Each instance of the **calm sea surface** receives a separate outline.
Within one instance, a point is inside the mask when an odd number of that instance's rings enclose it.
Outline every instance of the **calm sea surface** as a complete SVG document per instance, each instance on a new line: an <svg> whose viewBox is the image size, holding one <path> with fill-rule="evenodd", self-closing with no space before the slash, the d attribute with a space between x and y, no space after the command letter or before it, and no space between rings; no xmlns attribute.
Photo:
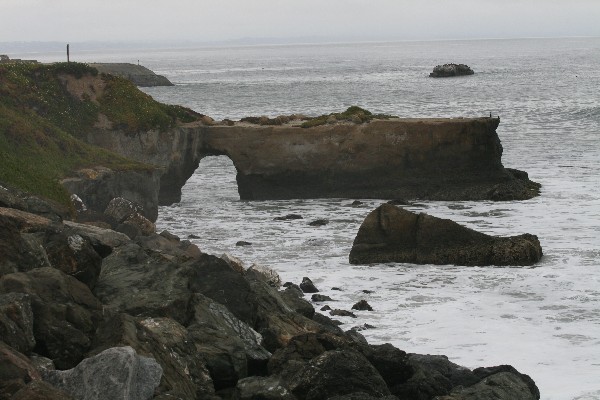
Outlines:
<svg viewBox="0 0 600 400"><path fill-rule="evenodd" d="M225 157L207 157L185 187L181 203L161 208L157 226L185 237L193 233L201 238L192 240L205 252L234 254L247 264L257 263L277 269L284 281L299 283L303 276L309 276L323 293L337 300L331 307L349 309L357 300L366 299L376 311L358 313L358 319L343 319L345 329L366 323L377 327L363 332L371 343L389 342L406 351L447 355L452 361L470 367L510 364L532 377L541 389L543 399L600 399L600 39L541 39L270 46L78 53L78 61L138 62L169 78L177 86L144 90L160 101L183 105L217 119L259 115L272 116L295 113L314 115L340 111L351 105L405 117L501 116L498 132L504 147L503 165L527 171L532 179L543 184L541 197L525 202L442 202L420 201L409 209L451 219L481 231L494 235L537 234L546 254L535 268L483 268L398 264L350 266L347 257L360 223L382 201L366 200L358 207L349 206L354 199L301 200L246 202L238 200L233 163ZM448 62L466 63L476 71L475 76L446 79L427 78L434 65ZM293 221L273 221L274 217L291 213L301 214L305 219ZM327 226L315 228L307 224L318 217L330 220ZM235 247L238 240L252 242L252 247ZM36 55L42 61L54 55Z"/></svg>

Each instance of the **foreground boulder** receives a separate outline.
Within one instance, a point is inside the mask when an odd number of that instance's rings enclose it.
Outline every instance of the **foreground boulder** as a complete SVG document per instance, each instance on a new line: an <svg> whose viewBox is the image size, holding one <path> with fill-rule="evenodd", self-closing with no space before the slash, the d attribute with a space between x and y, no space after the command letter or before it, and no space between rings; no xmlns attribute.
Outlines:
<svg viewBox="0 0 600 400"><path fill-rule="evenodd" d="M496 237L477 232L447 219L442 219L422 213L416 214L390 204L383 204L368 215L360 227L349 256L350 264L361 264L394 262L420 264L449 264L473 266L494 265L498 266L513 265L533 265L542 257L542 249L537 237L529 234L510 237Z"/></svg>
<svg viewBox="0 0 600 400"><path fill-rule="evenodd" d="M65 371L42 371L45 380L70 394L77 399L95 400L108 399L135 399L144 400L152 398L155 388L159 385L162 369L154 359L140 356L130 347L110 348L93 357L85 359L75 368Z"/></svg>
<svg viewBox="0 0 600 400"><path fill-rule="evenodd" d="M450 64L438 65L434 68L432 73L428 76L435 78L442 77L451 77L458 76L473 75L474 71L468 66L464 64L460 64L448 63Z"/></svg>

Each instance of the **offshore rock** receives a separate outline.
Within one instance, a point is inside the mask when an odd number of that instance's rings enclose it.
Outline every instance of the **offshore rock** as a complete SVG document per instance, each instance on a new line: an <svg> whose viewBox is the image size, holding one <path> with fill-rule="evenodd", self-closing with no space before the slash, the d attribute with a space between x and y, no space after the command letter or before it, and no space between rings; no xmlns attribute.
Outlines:
<svg viewBox="0 0 600 400"><path fill-rule="evenodd" d="M451 77L458 76L473 75L474 71L468 66L464 64L459 64L449 63L451 64L438 65L434 67L433 71L429 76L434 78L443 77Z"/></svg>
<svg viewBox="0 0 600 400"><path fill-rule="evenodd" d="M494 265L498 266L515 265L523 266L532 265L539 261L542 255L542 249L536 236L528 234L510 237L496 237L483 234L462 226L450 220L437 218L423 213L416 214L389 204L382 204L365 218L354 241L349 258L351 264L361 264L395 262L418 264L450 264L472 266Z"/></svg>
<svg viewBox="0 0 600 400"><path fill-rule="evenodd" d="M54 371L42 370L44 380L65 391L77 399L93 400L112 399L127 400L132 399L146 400L153 397L154 389L158 386L162 373L162 368L154 359L140 356L130 347L121 347L108 349L93 357L85 359L73 369L64 371Z"/></svg>

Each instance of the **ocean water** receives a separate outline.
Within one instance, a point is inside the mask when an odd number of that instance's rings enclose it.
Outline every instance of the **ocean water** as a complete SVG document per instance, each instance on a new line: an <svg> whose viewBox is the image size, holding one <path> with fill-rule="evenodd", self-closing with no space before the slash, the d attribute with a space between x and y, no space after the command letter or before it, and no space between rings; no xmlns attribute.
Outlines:
<svg viewBox="0 0 600 400"><path fill-rule="evenodd" d="M486 233L495 235L538 234L545 256L534 268L467 267L399 264L352 266L347 261L352 242L364 217L384 200L363 200L359 206L352 206L353 199L327 199L247 202L238 200L234 167L227 157L206 157L184 188L181 203L161 208L157 226L184 237L194 234L200 239L190 239L206 252L216 254L229 253L242 259L247 266L256 263L276 269L284 281L299 282L308 275L322 292L337 301L328 303L333 308L348 309L361 298L367 300L375 310L356 312L358 318L341 318L346 329L368 323L376 328L362 331L371 343L391 343L408 352L448 355L451 361L470 367L510 364L535 379L545 400L600 400L600 38L574 38L269 46L78 53L79 61L139 62L168 78L177 86L143 89L160 101L183 105L218 119L299 113L314 115L340 111L351 105L403 117L447 117L500 115L498 132L504 148L503 165L527 171L532 179L543 184L541 197L521 202L450 202L416 201L408 209L450 219ZM476 71L474 76L444 79L427 78L434 65L449 62L466 63ZM303 215L301 220L274 222L273 218L291 213ZM312 227L307 224L318 217L330 220L327 226ZM234 244L241 239L253 245L241 248Z"/></svg>

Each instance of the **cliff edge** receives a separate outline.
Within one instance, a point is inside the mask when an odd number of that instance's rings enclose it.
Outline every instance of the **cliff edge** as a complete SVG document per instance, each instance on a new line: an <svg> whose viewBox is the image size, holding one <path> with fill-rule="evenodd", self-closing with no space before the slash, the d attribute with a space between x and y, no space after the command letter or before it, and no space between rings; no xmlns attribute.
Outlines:
<svg viewBox="0 0 600 400"><path fill-rule="evenodd" d="M149 69L143 66L129 63L91 63L90 66L97 69L101 73L103 73L118 76L129 80L137 86L145 87L160 86L175 86L167 78L161 75L158 75Z"/></svg>

